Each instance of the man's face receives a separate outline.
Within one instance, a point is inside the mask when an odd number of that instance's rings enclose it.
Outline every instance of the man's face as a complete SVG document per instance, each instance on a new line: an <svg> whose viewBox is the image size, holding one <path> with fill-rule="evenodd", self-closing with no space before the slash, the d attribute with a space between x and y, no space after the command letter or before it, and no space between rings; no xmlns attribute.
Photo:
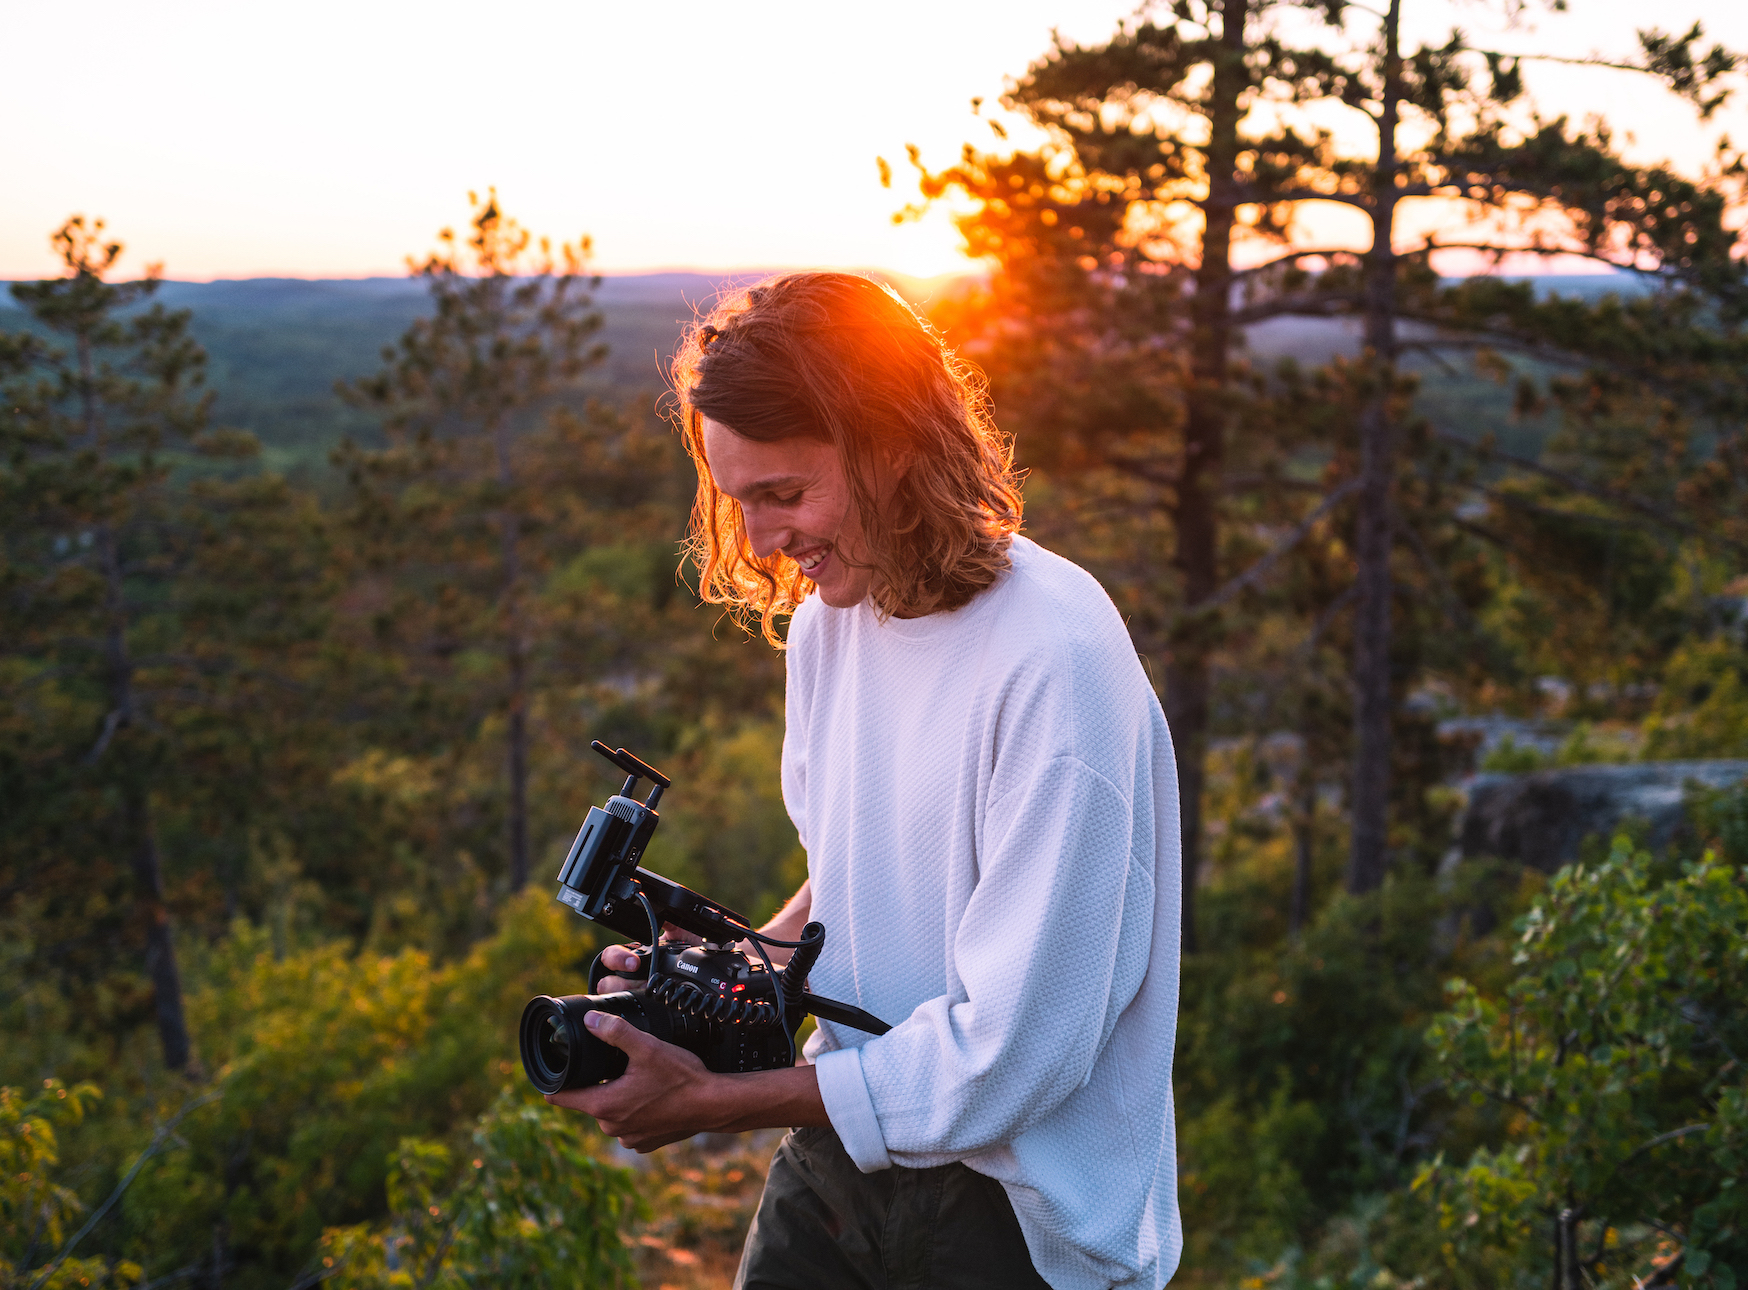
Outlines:
<svg viewBox="0 0 1748 1290"><path fill-rule="evenodd" d="M779 551L796 561L817 587L823 602L835 608L852 608L867 596L872 578L848 484L836 450L831 444L800 437L766 443L746 439L720 423L703 418L704 453L718 488L741 504L747 534L755 553L762 558Z"/></svg>

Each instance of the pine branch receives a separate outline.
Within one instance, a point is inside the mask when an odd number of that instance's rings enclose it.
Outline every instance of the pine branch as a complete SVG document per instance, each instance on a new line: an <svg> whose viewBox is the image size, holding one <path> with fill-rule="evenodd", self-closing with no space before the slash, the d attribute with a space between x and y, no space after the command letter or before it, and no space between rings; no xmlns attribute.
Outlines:
<svg viewBox="0 0 1748 1290"><path fill-rule="evenodd" d="M1187 608L1188 613L1206 613L1223 606L1248 588L1254 588L1286 554L1295 548L1323 517L1360 487L1361 480L1356 476L1329 493L1291 532L1241 574L1226 583L1207 598Z"/></svg>
<svg viewBox="0 0 1748 1290"><path fill-rule="evenodd" d="M107 749L124 718L123 709L115 708L107 712L97 741L83 759L83 764L92 765L99 760Z"/></svg>
<svg viewBox="0 0 1748 1290"><path fill-rule="evenodd" d="M1449 623L1460 632L1484 641L1485 637L1474 617L1462 602L1444 569L1439 564L1418 529L1396 508L1392 508L1396 530L1404 535L1423 571L1435 586L1445 615Z"/></svg>
<svg viewBox="0 0 1748 1290"><path fill-rule="evenodd" d="M1452 432L1431 428L1430 435L1439 441L1464 450L1483 459L1497 459L1518 468L1544 477L1566 489L1642 515L1669 530L1690 537L1719 542L1737 551L1748 553L1748 544L1720 534L1708 533L1670 513L1650 500L1631 494L1619 493L1531 459L1506 452L1490 445L1477 444Z"/></svg>
<svg viewBox="0 0 1748 1290"><path fill-rule="evenodd" d="M1620 1165L1625 1164L1639 1155L1665 1143L1682 1138L1697 1132L1702 1132L1712 1127L1709 1121L1690 1125L1658 1135L1642 1144L1621 1160Z"/></svg>
<svg viewBox="0 0 1748 1290"><path fill-rule="evenodd" d="M1255 184L1241 182L1234 184L1229 198L1242 205L1274 205L1310 201L1323 201L1346 205L1369 211L1372 205L1370 198L1357 194L1333 193L1307 188L1269 190Z"/></svg>
<svg viewBox="0 0 1748 1290"><path fill-rule="evenodd" d="M1602 252L1582 248L1549 246L1541 244L1513 246L1482 242L1468 243L1433 242L1429 240L1425 248L1427 252L1450 250L1466 250L1501 256L1520 254L1548 256L1574 256L1609 265L1616 270L1630 272L1649 278L1664 278L1676 276L1662 267L1646 268L1630 263L1622 263Z"/></svg>
<svg viewBox="0 0 1748 1290"><path fill-rule="evenodd" d="M1581 370L1592 367L1591 361L1578 354L1525 341L1519 336L1508 332L1465 328L1465 336L1431 337L1400 341L1397 346L1401 352L1421 352L1439 362L1450 375L1460 374L1461 370L1439 358L1439 351L1464 350L1488 350L1505 351L1540 362ZM1399 320L1417 322L1436 327L1451 326L1447 319L1405 311L1399 314Z"/></svg>
<svg viewBox="0 0 1748 1290"><path fill-rule="evenodd" d="M1362 258L1365 253L1351 248L1318 248L1292 251L1260 264L1231 272L1230 280L1237 281L1263 273L1280 265L1309 258L1332 258L1338 256L1348 256L1357 259Z"/></svg>

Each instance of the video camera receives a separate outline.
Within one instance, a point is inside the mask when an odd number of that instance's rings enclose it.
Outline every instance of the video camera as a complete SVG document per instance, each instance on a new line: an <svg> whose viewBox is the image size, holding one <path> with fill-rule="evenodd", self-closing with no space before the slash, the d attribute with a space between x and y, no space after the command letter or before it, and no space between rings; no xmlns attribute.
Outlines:
<svg viewBox="0 0 1748 1290"><path fill-rule="evenodd" d="M615 974L647 981L642 988L606 994L593 993L607 971L599 954L589 970L590 994L535 998L526 1005L520 1024L520 1054L529 1079L543 1094L598 1084L624 1073L627 1054L590 1034L582 1022L588 1012L599 1010L621 1016L646 1033L694 1052L712 1072L744 1072L794 1066L796 1032L807 1013L877 1035L891 1028L862 1009L812 994L805 983L824 946L825 929L817 922L808 922L799 941L782 941L762 935L742 915L638 865L660 820L655 806L672 781L628 752L594 741L591 748L629 775L619 794L590 810L560 870L557 898L581 915L632 938L648 934L636 971ZM664 924L702 937L701 946L661 941ZM765 946L794 950L782 973L774 969ZM640 778L652 782L646 801L633 797ZM752 943L759 962L732 947L742 940Z"/></svg>

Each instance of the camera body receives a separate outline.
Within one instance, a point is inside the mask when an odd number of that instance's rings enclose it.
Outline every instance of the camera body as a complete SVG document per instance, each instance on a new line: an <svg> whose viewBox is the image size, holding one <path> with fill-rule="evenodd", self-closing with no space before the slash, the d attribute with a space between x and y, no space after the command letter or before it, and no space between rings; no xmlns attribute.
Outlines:
<svg viewBox="0 0 1748 1290"><path fill-rule="evenodd" d="M881 1035L889 1027L861 1009L811 994L804 983L824 947L824 927L809 922L798 942L779 942L754 930L743 916L639 865L660 818L655 808L670 780L623 749L611 750L597 740L591 747L629 775L621 792L590 810L560 869L557 899L585 917L632 938L647 937L636 971L616 975L644 979L642 987L605 994L593 993L606 973L599 955L591 969L589 995L539 996L526 1005L520 1024L520 1050L527 1077L544 1094L616 1079L627 1067L627 1054L590 1034L583 1021L591 1010L616 1014L655 1038L693 1051L711 1072L774 1070L795 1064L794 1034L808 1013ZM779 974L763 950L766 943L794 949L786 968ZM678 927L703 939L699 946L660 940L663 926ZM641 777L653 783L648 799L640 802L632 795ZM742 941L754 945L758 960L732 947Z"/></svg>
<svg viewBox="0 0 1748 1290"><path fill-rule="evenodd" d="M522 1025L522 1055L531 1080L544 1092L596 1084L620 1076L627 1065L626 1053L592 1036L582 1021L589 1011L604 1011L623 1018L656 1038L693 1051L711 1071L736 1072L777 1069L794 1065L792 1035L785 1025L777 981L763 964L726 947L663 943L639 955L641 970L627 975L647 977L644 987L607 994L593 993L603 973L599 957L590 975L591 994L536 998L525 1009Z"/></svg>

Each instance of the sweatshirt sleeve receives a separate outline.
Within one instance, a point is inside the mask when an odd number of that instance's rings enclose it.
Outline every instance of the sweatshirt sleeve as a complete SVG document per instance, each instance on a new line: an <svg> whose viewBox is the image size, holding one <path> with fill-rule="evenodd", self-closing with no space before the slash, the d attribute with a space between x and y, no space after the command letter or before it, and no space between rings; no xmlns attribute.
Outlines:
<svg viewBox="0 0 1748 1290"><path fill-rule="evenodd" d="M987 807L977 884L951 942L959 990L923 1003L905 1021L859 1048L821 1054L817 1061L821 1099L848 1152L865 1173L895 1164L925 1168L1012 1141L1086 1082L1117 1021L1145 978L1150 946L1154 891L1151 866L1132 859L1132 821L1129 800L1110 780L1074 756L1060 756L1037 765L1029 779Z"/></svg>

